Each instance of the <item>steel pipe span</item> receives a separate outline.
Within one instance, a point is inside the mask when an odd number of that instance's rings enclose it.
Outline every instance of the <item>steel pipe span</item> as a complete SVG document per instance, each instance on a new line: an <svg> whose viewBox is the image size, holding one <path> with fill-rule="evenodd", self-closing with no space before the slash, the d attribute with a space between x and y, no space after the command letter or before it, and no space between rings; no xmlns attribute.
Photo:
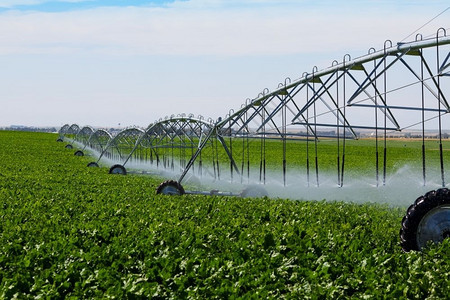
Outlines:
<svg viewBox="0 0 450 300"><path fill-rule="evenodd" d="M311 162L306 163L306 173L314 172L316 176L315 185L319 183L319 144L317 143L320 138L335 138L337 142L337 177L339 187L344 184L345 164L349 158L345 156L346 139L358 139L360 130L372 132L376 142L376 153L382 152L380 161L377 154L376 173L376 185L384 185L386 180L387 148L387 135L416 127L423 138L427 127L435 126L438 131L440 161L445 157L442 148L442 118L450 109L447 99L449 94L448 75L450 55L449 49L450 37L446 36L445 30L439 29L434 38L393 45L390 41L386 41L382 50L376 51L371 49L368 54L354 59L346 54L341 62L334 61L331 67L321 70L314 67L312 72L305 72L300 79L293 82L288 78L273 91L266 89L253 99L249 99L238 109L232 110L223 118L219 118L210 134L193 156L179 178L180 183L207 143L207 139L217 139L223 147L229 161L229 178L233 178L233 173L244 177L243 169L236 166L249 165L244 145L240 151L232 146L231 139L243 139L242 146L249 141L259 140L261 144L258 173L261 183L265 182L265 154L266 140L279 139L283 145L283 181L286 182L288 157L286 141L290 139L305 139L307 162L311 153L317 153ZM441 184L445 186L445 171L443 161L440 166ZM423 173L426 174L425 154L423 154ZM328 133L324 135L325 130L333 130L332 136ZM423 181L427 181L424 174Z"/></svg>
<svg viewBox="0 0 450 300"><path fill-rule="evenodd" d="M261 93L249 103L247 103L233 114L228 117L232 119L237 116L250 107L270 97L286 93L286 90L291 89L303 83L306 83L316 78L331 74L336 72L345 70L389 55L400 54L410 51L450 44L450 36L439 37L404 43L397 43L397 45L368 54L346 62L345 59L348 55L344 56L344 60L337 64L313 73L306 73L300 78L290 83L277 88L272 91L267 90ZM220 121L217 125L220 126L228 121L226 117Z"/></svg>

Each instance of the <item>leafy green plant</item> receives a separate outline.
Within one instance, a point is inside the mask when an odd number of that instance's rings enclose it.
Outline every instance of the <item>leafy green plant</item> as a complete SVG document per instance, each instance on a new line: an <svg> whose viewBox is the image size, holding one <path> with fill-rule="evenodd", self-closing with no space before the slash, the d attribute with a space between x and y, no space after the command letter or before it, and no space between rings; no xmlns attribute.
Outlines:
<svg viewBox="0 0 450 300"><path fill-rule="evenodd" d="M105 168L86 168L91 158L74 156L73 151L56 142L56 135L39 133L0 132L0 298L14 298L189 298L194 299L217 298L413 298L447 298L450 284L450 268L447 260L450 253L450 242L429 246L422 252L403 253L399 245L398 231L405 209L385 205L319 201L297 201L263 198L259 199L189 195L172 197L155 194L156 187L163 179L149 176L110 176Z"/></svg>

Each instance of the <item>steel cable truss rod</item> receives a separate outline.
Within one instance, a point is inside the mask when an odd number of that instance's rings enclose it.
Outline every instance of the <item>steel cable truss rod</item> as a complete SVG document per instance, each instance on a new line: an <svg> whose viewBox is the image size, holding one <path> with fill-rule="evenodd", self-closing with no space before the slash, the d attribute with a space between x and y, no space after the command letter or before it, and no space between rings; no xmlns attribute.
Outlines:
<svg viewBox="0 0 450 300"><path fill-rule="evenodd" d="M257 127L256 132L260 131L267 125L269 125L271 129L277 130L281 136L281 131L278 125L273 121L272 117L273 111L267 109L268 105L271 104L273 99L278 98L277 96L259 103L258 104L257 108L252 107L254 111L246 120L242 120L240 116L232 119L232 124L237 124L240 119L242 121L242 125L236 130L235 134L242 132L244 130L248 130L250 122L255 121L258 116L262 119L261 124ZM283 102L281 102L281 106L279 105L275 108L276 110L278 106L282 108ZM243 117L243 114L238 115ZM231 124L230 126L231 129Z"/></svg>
<svg viewBox="0 0 450 300"><path fill-rule="evenodd" d="M304 84L292 95L290 94L294 91L288 92L287 92L284 99L280 99L282 98L277 94L277 95L271 99L278 98L280 101L280 103L269 115L256 130L258 133L263 128L270 122L274 123L273 119L276 115L278 113L282 110L281 109L285 108L294 115L296 115L297 114L301 117L306 121L306 119L303 114L298 114L299 113L300 110L293 98L299 92L303 89L303 87L307 86L308 85ZM317 132L310 126L306 124L305 126L306 130L309 130L317 139ZM293 108L292 108L287 104L292 104L295 108L297 110L295 113Z"/></svg>
<svg viewBox="0 0 450 300"><path fill-rule="evenodd" d="M117 152L118 150L119 156L121 156L119 146L120 140L128 135L132 132L137 135L140 135L144 133L144 130L140 128L134 127L130 127L132 128L128 128L124 129L114 136L105 147L98 159L99 162L103 156L108 154L108 150L111 149L116 149Z"/></svg>
<svg viewBox="0 0 450 300"><path fill-rule="evenodd" d="M429 89L430 87L429 86L425 84L425 81L430 80L431 80L431 77L423 79L419 81L413 82L409 84L381 93L378 94L378 96L384 96L402 89L410 87L414 85L424 83L424 85L429 87L427 88L436 98L437 100L437 94L433 91ZM376 107L390 109L414 110L422 110L422 108L417 107L405 106L383 105L379 105ZM366 104L361 104L361 103L371 99L374 97L372 96L368 96L368 97L354 102L350 105L348 106L355 107L370 107L374 108L375 106L376 105ZM425 107L424 110L427 111L439 111L438 109L428 108ZM330 112L325 112L323 113L317 115L320 116L328 113ZM446 110L439 110L442 112L449 112ZM342 110L343 106L339 108Z"/></svg>
<svg viewBox="0 0 450 300"><path fill-rule="evenodd" d="M195 162L195 161L199 155L200 155L202 150L206 145L212 137L216 133L217 129L217 124L215 127L211 129L203 140L199 145L198 148L194 154L190 159L183 171L178 180L179 183L181 183L188 172Z"/></svg>
<svg viewBox="0 0 450 300"><path fill-rule="evenodd" d="M442 37L416 41L408 43L399 43L395 46L390 47L352 60L340 63L314 73L314 77L317 78L339 71L345 71L353 67L381 58L385 56L400 54L408 51L432 47L436 46L439 42L439 46L450 44L450 36L442 36ZM230 116L231 119L241 114L246 110L256 104L256 105L262 101L277 94L281 94L286 93L286 91L312 79L312 74L307 73L301 78L289 84L284 87L280 87L270 92L263 94L261 94L256 98ZM218 126L220 126L228 120L224 119L219 122Z"/></svg>
<svg viewBox="0 0 450 300"><path fill-rule="evenodd" d="M384 55L373 70L368 75L366 71L366 79L359 85L357 90L352 94L347 102L349 106L352 102L361 92L366 90L368 86L373 85L373 84L380 76L385 74L396 62L400 60L402 56L406 54L407 53L401 53L401 55L395 54L396 58L385 67L383 66L383 68L381 72L377 73L376 72L380 66L382 66L385 62L388 55ZM373 74L377 74L376 75L372 77Z"/></svg>
<svg viewBox="0 0 450 300"><path fill-rule="evenodd" d="M366 107L379 108L384 114L387 113L383 110L389 110L389 115L387 116L392 116L392 118L389 117L390 121L397 125L397 131L401 131L401 126L396 122L392 112L390 112L391 109L414 110L421 111L423 108L416 107L404 106L386 105L382 105L360 104L360 103L370 99L374 102L374 96L369 95L368 91L364 91L368 97L368 98L358 100L347 106L358 107ZM377 96L379 96L383 103L385 103L383 96L393 92L422 82L424 85L437 100L438 94L434 92L434 91L429 85L425 83L425 80L433 80L433 82L437 82L433 79L439 75L431 75L431 71L428 67L428 72L430 73L430 77L426 79L420 79L420 78L402 58L402 63L410 70L419 81L388 91L381 93L377 90ZM442 110L431 108L424 108L424 111L437 112L448 112L448 110ZM330 112L332 112L336 115L335 111L338 109L330 109ZM441 101L444 106L448 105L446 101L445 102ZM319 116L329 113L325 112L317 115ZM442 96L444 95L442 91L438 88ZM293 122L293 124L298 124L303 122ZM449 67L443 64L443 65L440 69L444 69L444 66ZM356 79L352 78L356 83ZM342 109L343 107L338 108ZM302 109L305 110L306 108Z"/></svg>
<svg viewBox="0 0 450 300"><path fill-rule="evenodd" d="M287 95L285 100L281 99L278 94L273 97L260 102L253 102L253 105L248 108L254 110L252 114L244 120L242 118L242 125L236 130L236 134L244 130L248 131L249 124L254 121L259 117L262 119L261 124L256 128L255 133L261 132L265 126L270 125L271 129L278 130L280 137L282 133L278 125L274 122L273 117L284 107L288 104L293 104L298 111L299 109L291 96ZM243 112L234 117L231 124L233 125L237 124L244 114L245 111L241 111ZM275 108L271 110L267 109L268 105L273 103L274 98L280 100L280 102L277 106L275 103ZM306 126L309 131L315 136L317 135L311 126ZM295 113L291 107L286 108L293 114ZM263 114L266 117L262 118ZM297 92L302 89L301 87ZM256 109L254 106L256 104Z"/></svg>
<svg viewBox="0 0 450 300"><path fill-rule="evenodd" d="M341 79L344 75L348 75L353 81L353 82L359 86L361 86L356 78L347 70L346 70L337 76L335 80L331 82L329 86L325 86L333 76L334 78L334 73L329 77L318 91L318 92L313 95L307 103L293 119L293 122L303 113L314 103L319 99L328 107L329 111L334 113L334 109L331 109L326 102L322 97L326 93L330 98L336 107L342 118L342 123L346 121L346 124L350 129L353 135L356 137L356 135L352 129L351 130L352 126L343 115L341 111L342 107L338 107L334 98L330 93L329 90L333 85L338 84L339 79ZM387 108L387 113L384 108L379 108L384 114L389 113L387 116L390 121L398 128L400 127L395 118L393 114ZM365 88L363 91L370 100L374 101L374 96L370 95L368 91ZM352 70L364 71L367 77L367 73L362 65ZM378 96L379 94L381 98L381 93L376 89ZM380 99L385 103L384 102L383 98ZM325 89L322 91L322 87ZM351 106L349 103L347 106Z"/></svg>
<svg viewBox="0 0 450 300"><path fill-rule="evenodd" d="M347 119L344 115L341 110L338 106L334 98L330 93L328 88L326 88L324 92L316 97L320 99L323 104L327 107L329 111L327 112L330 112L339 120L341 124L346 124L354 138L357 138L357 136L353 129L353 126L349 123ZM324 100L322 96L325 93L327 93L334 105L335 105L336 109L334 109ZM303 116L303 112L316 102L317 99L314 99L314 101L311 101L307 108L305 104L305 106L301 111L302 116ZM295 124L298 117L297 116L292 120L292 124ZM314 118L318 117L320 115L315 113L313 117Z"/></svg>
<svg viewBox="0 0 450 300"><path fill-rule="evenodd" d="M425 67L430 76L429 78L432 80L436 87L438 91L438 93L437 93L428 85L424 82L424 87L426 87L429 92L437 99L441 96L442 97L441 102L441 104L445 106L448 112L450 109L450 107L436 79L439 75L433 75L431 69L424 58L422 54L422 53L417 54L421 57L421 62ZM402 59L401 60L401 61L411 72L419 81L420 82L422 81L421 77Z"/></svg>
<svg viewBox="0 0 450 300"><path fill-rule="evenodd" d="M200 139L203 133L203 128L211 130L213 125L199 118L185 117L172 117L167 119L151 124L140 136L136 141L133 148L125 161L125 163L129 160L138 147L143 144L144 139L148 137L148 143L147 147L151 149L169 147L173 147L175 138L180 138L179 148L191 147L194 143L194 140L190 136L192 135ZM187 136L191 144L189 145L182 140L182 136ZM187 131L185 130L187 125L196 130ZM170 141L169 144L164 143L166 138ZM194 127L187 124L196 124Z"/></svg>
<svg viewBox="0 0 450 300"><path fill-rule="evenodd" d="M449 68L450 67L450 63L447 63L447 61L448 61L450 57L450 53L448 53L441 66L438 71L438 74L442 76L450 76L450 74L448 73L444 73L445 69Z"/></svg>

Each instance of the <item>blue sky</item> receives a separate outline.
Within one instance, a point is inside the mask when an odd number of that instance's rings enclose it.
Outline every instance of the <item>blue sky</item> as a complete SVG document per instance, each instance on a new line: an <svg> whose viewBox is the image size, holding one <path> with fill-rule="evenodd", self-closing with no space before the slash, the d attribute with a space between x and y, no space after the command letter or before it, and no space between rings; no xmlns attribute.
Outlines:
<svg viewBox="0 0 450 300"><path fill-rule="evenodd" d="M182 113L192 113L214 118L224 116L230 109L237 108L248 98L254 97L265 88L273 89L287 77L296 79L316 66L320 69L328 67L334 59L340 60L347 53L354 57L366 54L369 48L381 49L385 40L401 41L448 7L448 1L324 0L194 0L172 1L87 1L0 0L0 105L0 127L12 124L58 126L68 123L99 126L132 125L146 126L156 120L167 115ZM420 30L425 36L434 35L439 27L450 29L450 9Z"/></svg>
<svg viewBox="0 0 450 300"><path fill-rule="evenodd" d="M169 3L174 2L174 0L150 0L152 1L144 0L78 0L66 1L62 0L58 1L34 0L19 0L15 1L0 1L0 7L2 11L11 10L19 10L24 11L29 10L45 12L60 12L72 10L77 10L90 9L100 7L115 7L138 6L164 6Z"/></svg>

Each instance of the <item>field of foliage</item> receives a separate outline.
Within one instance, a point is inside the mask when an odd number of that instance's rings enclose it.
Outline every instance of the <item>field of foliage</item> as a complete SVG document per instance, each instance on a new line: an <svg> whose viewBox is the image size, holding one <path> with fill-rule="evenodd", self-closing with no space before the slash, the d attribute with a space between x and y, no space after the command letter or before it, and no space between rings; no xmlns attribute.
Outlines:
<svg viewBox="0 0 450 300"><path fill-rule="evenodd" d="M407 207L390 207L386 205L319 201L302 201L185 195L181 197L155 195L155 189L162 179L145 176L129 175L125 176L109 175L106 168L86 168L91 158L73 156L73 150L65 149L63 143L56 143L56 134L0 131L0 298L90 298L145 299L188 298L197 299L250 298L343 299L350 298L446 298L450 293L450 238L439 245L431 245L422 252L403 253L399 245L400 221Z"/></svg>

